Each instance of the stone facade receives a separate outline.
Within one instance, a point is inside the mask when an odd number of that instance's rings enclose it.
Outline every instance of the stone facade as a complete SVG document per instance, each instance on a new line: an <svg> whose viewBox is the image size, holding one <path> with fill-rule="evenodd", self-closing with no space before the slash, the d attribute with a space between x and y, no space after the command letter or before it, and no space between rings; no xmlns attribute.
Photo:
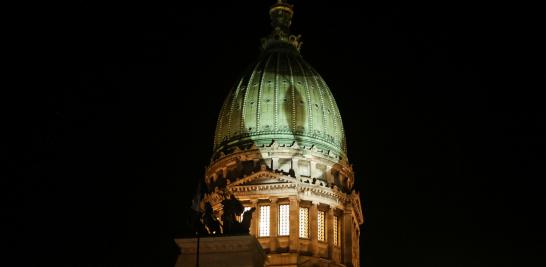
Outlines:
<svg viewBox="0 0 546 267"><path fill-rule="evenodd" d="M210 237L200 238L199 243L199 266L230 267L259 267L263 266L266 258L264 251L254 237L250 236L224 236L220 237ZM197 251L197 238L186 238L175 240L181 251L176 263L175 267L192 267L196 266L197 259L196 255Z"/></svg>
<svg viewBox="0 0 546 267"><path fill-rule="evenodd" d="M206 172L206 182L214 191L206 196L204 201L211 202L219 217L222 211L221 202L227 194L233 194L247 207L255 207L256 211L253 215L250 233L256 237L268 256L267 266L359 266L359 246L360 224L364 222L359 194L352 189L354 178L351 166L321 151L311 148L300 147L296 144L281 145L273 141L269 146L254 147L244 150L238 149L212 163ZM279 233L279 205L289 205L289 234L284 236ZM269 236L263 236L259 234L261 206L269 206ZM300 208L308 208L307 237L300 237L300 221L306 218L300 218L299 212ZM318 213L324 213L324 240L319 240ZM337 242L334 241L334 220L337 220ZM229 173L240 176L228 179Z"/></svg>

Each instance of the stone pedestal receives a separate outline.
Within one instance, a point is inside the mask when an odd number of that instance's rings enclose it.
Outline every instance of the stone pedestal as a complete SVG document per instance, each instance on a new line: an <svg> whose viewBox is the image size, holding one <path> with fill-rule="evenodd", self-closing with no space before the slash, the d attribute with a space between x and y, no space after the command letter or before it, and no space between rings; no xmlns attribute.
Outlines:
<svg viewBox="0 0 546 267"><path fill-rule="evenodd" d="M259 267L264 267L266 257L265 253L255 237L248 235L240 236L204 237L199 239L199 267ZM175 267L196 267L197 238L182 238L174 240L182 251L177 260Z"/></svg>

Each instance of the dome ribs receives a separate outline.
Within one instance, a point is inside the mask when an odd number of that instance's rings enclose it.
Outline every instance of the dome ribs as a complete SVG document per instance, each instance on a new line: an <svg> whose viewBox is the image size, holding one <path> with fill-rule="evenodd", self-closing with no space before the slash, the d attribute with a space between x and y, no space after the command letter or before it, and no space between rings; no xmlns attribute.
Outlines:
<svg viewBox="0 0 546 267"><path fill-rule="evenodd" d="M249 132L249 128L248 121L246 118L246 110L247 102L248 92L252 90L252 83L254 80L255 75L256 71L258 68L262 63L260 60L255 66L251 73L249 80L247 82L245 91L243 97L243 103L241 112L241 116L240 121L241 119L240 128L240 132L243 133Z"/></svg>
<svg viewBox="0 0 546 267"><path fill-rule="evenodd" d="M337 110L337 106L334 103L334 99L335 99L331 90L324 90L326 95L328 95L329 102L331 111L333 113L332 120L333 125L333 129L336 133L331 136L338 136L342 138L343 138L343 136L340 129L343 127L341 118L339 115L339 110ZM319 79L323 86L323 88L329 88L324 80L325 79L320 78ZM342 146L342 140L333 140L337 143L339 143L343 150L345 150ZM338 126L339 123L339 128Z"/></svg>
<svg viewBox="0 0 546 267"><path fill-rule="evenodd" d="M238 84L235 89L235 94L234 92L233 97L231 102L230 109L228 115L228 124L227 135L229 139L231 136L232 125L231 125L233 114L234 105L235 105L237 101L236 100L239 93L241 84L242 84L244 79L240 79L239 83Z"/></svg>
<svg viewBox="0 0 546 267"><path fill-rule="evenodd" d="M291 95L292 112L291 115L292 132L295 136L296 128L296 107L295 90L296 90L294 81L294 77L291 64L290 59L288 55L286 55L287 64L289 69L290 79L289 87Z"/></svg>
<svg viewBox="0 0 546 267"><path fill-rule="evenodd" d="M223 138L224 121L225 119L227 106L229 105L233 91L234 90L230 90L227 97L225 99L220 112L220 116L218 118L217 135L217 139L218 139L215 145L215 147L221 143Z"/></svg>
<svg viewBox="0 0 546 267"><path fill-rule="evenodd" d="M322 91L322 89L318 81L318 76L317 72L313 70L315 69L311 69L311 71L316 90L318 91L320 102L320 107L322 115L322 135L324 136L319 137L325 140L327 140L326 136L328 132L328 130L326 122L326 113L324 109L324 101Z"/></svg>
<svg viewBox="0 0 546 267"><path fill-rule="evenodd" d="M305 85L304 87L307 100L308 123L307 127L306 127L308 131L312 131L313 127L313 123L312 119L313 119L312 113L311 96L309 90L309 86L308 82L306 78L306 73L300 61L301 60L295 60L295 61L298 65L301 71L301 72Z"/></svg>
<svg viewBox="0 0 546 267"><path fill-rule="evenodd" d="M260 82L258 86L258 97L256 102L257 102L256 122L256 131L260 131L260 124L261 120L260 116L261 112L261 103L263 91L262 87L264 83L264 80L266 71L271 59L271 56L269 56L266 61L263 68L260 79Z"/></svg>
<svg viewBox="0 0 546 267"><path fill-rule="evenodd" d="M220 112L215 137L215 153L238 146L246 145L250 142L261 144L269 142L273 139L288 143L296 141L304 147L313 147L333 157L346 158L346 144L341 116L333 94L324 80L313 67L299 55L290 50L278 48L264 52L259 60L254 63L229 93Z"/></svg>
<svg viewBox="0 0 546 267"><path fill-rule="evenodd" d="M279 75L280 57L280 53L277 53L277 59L275 69L276 69L275 74L274 93L274 128L273 126L274 131L278 131L278 116L279 112L278 111L278 107L279 83Z"/></svg>

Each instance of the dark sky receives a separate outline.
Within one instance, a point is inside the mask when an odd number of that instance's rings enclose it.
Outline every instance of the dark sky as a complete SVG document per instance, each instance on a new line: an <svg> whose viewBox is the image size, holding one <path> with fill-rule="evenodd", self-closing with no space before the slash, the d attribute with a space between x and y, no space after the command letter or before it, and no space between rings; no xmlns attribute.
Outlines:
<svg viewBox="0 0 546 267"><path fill-rule="evenodd" d="M545 187L540 184L546 175L546 151L544 99L544 61L539 59L543 31L534 7L435 2L426 4L392 4L376 1L306 1L296 1L292 31L303 35L302 56L316 68L330 86L342 114L348 142L349 158L354 166L367 220L361 233L362 266L376 267L389 266L545 266ZM25 70L15 95L18 103L9 113L8 163L15 182L7 185L12 206L10 246L17 249L16 266L33 266L29 261L66 266L173 266L176 255L174 236L185 231L183 224L197 179L201 179L212 150L213 134L221 103L245 67L259 56L259 39L269 33L268 7L273 1L243 0L226 3L172 1L168 4L131 2L119 4L93 2L52 5L21 18L20 49Z"/></svg>

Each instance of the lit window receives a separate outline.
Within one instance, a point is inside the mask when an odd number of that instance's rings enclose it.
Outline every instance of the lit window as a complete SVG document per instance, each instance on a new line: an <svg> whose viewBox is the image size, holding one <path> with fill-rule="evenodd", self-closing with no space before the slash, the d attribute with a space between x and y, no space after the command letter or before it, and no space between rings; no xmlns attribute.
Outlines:
<svg viewBox="0 0 546 267"><path fill-rule="evenodd" d="M308 208L300 207L299 212L299 237L302 238L309 238L309 210Z"/></svg>
<svg viewBox="0 0 546 267"><path fill-rule="evenodd" d="M317 222L318 230L318 240L321 241L325 241L325 212L323 211L318 211L318 224Z"/></svg>
<svg viewBox="0 0 546 267"><path fill-rule="evenodd" d="M260 206L260 211L259 230L259 236L262 237L266 237L270 235L270 207L268 206Z"/></svg>
<svg viewBox="0 0 546 267"><path fill-rule="evenodd" d="M339 246L339 229L338 218L339 217L335 216L333 218L333 242L335 246Z"/></svg>
<svg viewBox="0 0 546 267"><path fill-rule="evenodd" d="M238 216L238 221L241 222L243 221L244 216L243 216L245 212L246 212L252 208L250 207L244 207L244 211L242 212L240 216Z"/></svg>
<svg viewBox="0 0 546 267"><path fill-rule="evenodd" d="M279 205L279 235L282 236L288 236L289 234L289 205Z"/></svg>

